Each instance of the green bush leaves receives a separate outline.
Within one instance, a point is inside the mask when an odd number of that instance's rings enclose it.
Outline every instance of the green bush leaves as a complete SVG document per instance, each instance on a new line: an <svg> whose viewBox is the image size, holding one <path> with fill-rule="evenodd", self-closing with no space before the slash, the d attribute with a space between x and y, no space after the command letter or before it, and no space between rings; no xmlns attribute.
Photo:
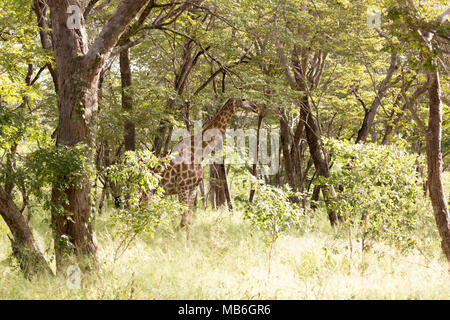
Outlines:
<svg viewBox="0 0 450 320"><path fill-rule="evenodd" d="M373 144L353 144L347 141L325 140L325 146L332 153L332 157L335 163L328 183L334 185L339 191L334 201L337 212L345 218L348 224L359 227L363 237L386 240L402 248L409 248L414 242L410 236L414 228L416 209L415 202L421 191L421 180L416 170L418 159L416 155L409 154L404 148L398 145L386 146L381 146Z"/></svg>

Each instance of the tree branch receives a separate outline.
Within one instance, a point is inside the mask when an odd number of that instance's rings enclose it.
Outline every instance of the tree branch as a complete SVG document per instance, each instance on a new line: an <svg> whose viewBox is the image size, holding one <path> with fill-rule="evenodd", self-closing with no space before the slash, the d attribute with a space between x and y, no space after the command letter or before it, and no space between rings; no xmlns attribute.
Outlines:
<svg viewBox="0 0 450 320"><path fill-rule="evenodd" d="M426 135L427 130L425 125L414 106L414 105L416 101L421 95L427 91L429 83L427 81L425 84L417 88L413 94L411 98L407 97L405 91L404 93L403 89L401 93L404 99L406 107L411 113L412 116L418 125L423 134Z"/></svg>
<svg viewBox="0 0 450 320"><path fill-rule="evenodd" d="M109 57L113 48L128 25L141 9L149 0L122 0L114 13L95 40L85 56L85 62L87 65L89 71L88 78L96 75L106 59Z"/></svg>
<svg viewBox="0 0 450 320"><path fill-rule="evenodd" d="M219 60L208 53L206 48L196 39L187 34L178 31L170 28L165 27L161 27L157 29L163 30L174 33L174 34L182 36L187 38L191 40L203 51L205 55L213 61L217 63L222 69L224 71L229 75L232 82L235 88L240 89L236 84L234 80L231 75L233 74L240 78L239 75L238 75L226 66L222 64Z"/></svg>
<svg viewBox="0 0 450 320"><path fill-rule="evenodd" d="M87 20L88 17L91 11L94 7L100 0L90 0L90 1L86 7L83 14L85 20Z"/></svg>

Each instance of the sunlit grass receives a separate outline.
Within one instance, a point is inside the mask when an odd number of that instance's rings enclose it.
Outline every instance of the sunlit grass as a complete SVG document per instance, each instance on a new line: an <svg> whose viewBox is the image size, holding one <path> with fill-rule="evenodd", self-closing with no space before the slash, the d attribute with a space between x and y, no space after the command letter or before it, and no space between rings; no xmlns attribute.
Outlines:
<svg viewBox="0 0 450 320"><path fill-rule="evenodd" d="M174 237L169 230L160 230L154 238L142 236L136 240L118 260L114 262L114 252L118 245L117 232L109 221L108 212L97 220L97 236L99 243L100 268L98 272L83 276L81 290L69 289L63 276L52 278L43 278L26 281L8 258L10 253L9 241L4 230L0 231L0 298L5 299L450 299L449 276L446 263L440 250L438 237L429 206L421 209L420 227L417 233L418 244L416 248L404 253L384 243L373 243L371 249L361 256L361 244L354 238L352 244L353 250L350 258L349 243L345 228L331 229L323 211L307 213L312 217L307 225L302 226L279 239L271 265L271 274L268 273L268 246L263 234L243 220L240 212L229 213L223 210L215 211L209 210L196 212L193 225L191 247L186 247L185 235L182 231ZM44 224L40 224L38 237L41 248L48 248L52 245L43 240L52 238Z"/></svg>

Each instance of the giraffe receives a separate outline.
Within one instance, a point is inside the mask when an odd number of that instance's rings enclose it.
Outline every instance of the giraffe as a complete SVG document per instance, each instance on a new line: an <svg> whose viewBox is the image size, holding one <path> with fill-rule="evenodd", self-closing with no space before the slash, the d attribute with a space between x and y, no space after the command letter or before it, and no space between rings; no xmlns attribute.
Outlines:
<svg viewBox="0 0 450 320"><path fill-rule="evenodd" d="M177 143L172 154L178 152L177 156L171 160L168 166L161 174L160 186L162 186L166 195L177 194L180 202L185 205L186 209L182 215L181 221L175 230L175 233L185 226L187 240L190 241L190 226L195 198L196 198L198 186L203 178L202 160L223 140L228 124L237 108L241 108L247 111L258 113L258 108L255 103L246 99L230 98L219 110L206 127L198 134L187 137Z"/></svg>

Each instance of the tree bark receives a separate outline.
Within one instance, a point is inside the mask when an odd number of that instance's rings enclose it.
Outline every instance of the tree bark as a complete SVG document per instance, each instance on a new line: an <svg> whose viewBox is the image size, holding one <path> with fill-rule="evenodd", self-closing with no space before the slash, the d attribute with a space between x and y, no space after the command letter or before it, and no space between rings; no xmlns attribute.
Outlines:
<svg viewBox="0 0 450 320"><path fill-rule="evenodd" d="M258 166L259 162L260 144L260 132L265 114L263 113L265 112L261 112L258 117L258 124L257 129L256 144L257 142L256 149L256 157L254 165L253 163L252 172L253 176L258 177ZM255 189L251 189L250 191L249 198L249 203L253 202L254 195L255 193Z"/></svg>
<svg viewBox="0 0 450 320"><path fill-rule="evenodd" d="M290 130L289 125L287 122L287 119L282 116L280 118L280 138L281 146L283 154L283 160L287 182L290 187L293 191L296 191L296 178L294 165L291 156L291 139L289 131Z"/></svg>
<svg viewBox="0 0 450 320"><path fill-rule="evenodd" d="M299 120L294 133L290 127L288 118L283 110L280 110L280 137L283 154L283 160L287 182L293 192L304 192L304 187L305 177L309 169L308 165L304 173L303 170L303 160L302 151L303 147L300 139L304 136L305 129L304 131L305 126L303 120ZM300 199L295 196L290 198L291 202L298 203Z"/></svg>
<svg viewBox="0 0 450 320"><path fill-rule="evenodd" d="M429 107L428 129L425 125L411 105L410 112L420 128L425 134L428 174L428 187L436 223L441 239L441 246L450 268L450 219L448 206L443 185L443 159L441 146L442 142L442 115L443 111L442 100L442 92L438 67L435 57L433 56L434 52L432 41L434 35L432 31L419 29L418 31L428 49L423 51L425 57L430 59L432 63L431 69L426 71L428 85ZM450 6L434 21L435 27L439 26L447 20L450 15Z"/></svg>
<svg viewBox="0 0 450 320"><path fill-rule="evenodd" d="M315 185L313 189L313 191L311 199L311 209L316 210L317 208L317 203L319 199L321 188L321 186L319 185Z"/></svg>
<svg viewBox="0 0 450 320"><path fill-rule="evenodd" d="M308 97L305 95L300 103L301 107L301 117L305 124L306 134L310 152L312 158L318 175L325 178L329 178L330 174L328 165L328 161L322 147L320 139L320 130L317 123L314 119ZM335 225L341 218L337 216L336 211L331 200L335 197L333 186L321 185L322 194L327 210L328 215L331 225Z"/></svg>
<svg viewBox="0 0 450 320"><path fill-rule="evenodd" d="M52 275L54 275L44 257L40 251L36 243L33 235L25 219L14 202L10 194L8 194L0 185L0 214L8 226L12 234L11 243L13 253L18 259L20 266L26 277L30 277L43 272Z"/></svg>
<svg viewBox="0 0 450 320"><path fill-rule="evenodd" d="M227 200L226 189L228 186L226 178L225 165L218 163L212 163L210 166L211 173L210 171L211 196L211 202L214 208L217 208L226 204L227 204Z"/></svg>
<svg viewBox="0 0 450 320"><path fill-rule="evenodd" d="M227 176L227 172L225 166L225 164L222 164L222 174L223 178L222 180L224 191L225 197L227 204L228 210L231 211L233 210L233 205L231 197L231 194L228 182Z"/></svg>
<svg viewBox="0 0 450 320"><path fill-rule="evenodd" d="M120 68L122 91L122 110L129 112L133 110L133 99L130 90L132 83L132 76L130 62L130 48L120 51ZM125 151L136 151L136 142L135 123L131 120L127 118L124 124L124 139Z"/></svg>
<svg viewBox="0 0 450 320"><path fill-rule="evenodd" d="M432 71L428 71L427 76L429 83L428 93L429 97L429 120L428 129L426 133L426 142L428 173L428 183L429 191L436 223L441 239L441 246L444 253L450 266L450 219L448 206L443 186L443 173L442 168L443 162L441 149L442 133L442 115L443 109L442 105L441 88L439 73L437 68Z"/></svg>
<svg viewBox="0 0 450 320"><path fill-rule="evenodd" d="M37 17L37 24L39 28L39 32L40 36L41 44L44 49L49 51L53 51L53 45L51 36L48 30L49 28L48 24L49 20L48 15L48 9L47 5L44 0L33 0L33 9ZM46 66L50 72L56 93L58 93L58 84L57 73L51 63L47 63Z"/></svg>
<svg viewBox="0 0 450 320"><path fill-rule="evenodd" d="M50 0L49 2L56 68L58 76L58 98L59 120L56 145L60 147L71 146L82 143L88 146L86 156L89 161L94 161L93 151L98 103L98 81L101 70L106 60L110 55L113 48L128 25L148 0L122 0L117 8L89 49L84 17L80 16L80 29L67 29L67 8L71 5L82 7L78 0ZM53 212L52 219L55 227L55 247L57 268L60 272L68 261L66 254L76 253L79 258L86 257L96 259L97 247L93 225L93 217L91 208L90 183L87 177L64 190L53 189L52 198L54 202L60 203L63 196L68 199L68 203L63 203L64 214ZM82 267L90 267L88 263Z"/></svg>
<svg viewBox="0 0 450 320"><path fill-rule="evenodd" d="M130 63L130 47L126 46L132 41L130 39L139 31L147 18L155 7L154 1L150 1L140 15L138 20L129 27L121 36L116 46L122 46L126 48L120 51L120 68L122 91L122 109L125 111L132 111L133 107L133 102L132 93L128 91L132 85L132 75ZM125 118L124 129L124 139L125 151L136 151L136 130L134 121ZM85 10L85 17L87 13L88 9Z"/></svg>

